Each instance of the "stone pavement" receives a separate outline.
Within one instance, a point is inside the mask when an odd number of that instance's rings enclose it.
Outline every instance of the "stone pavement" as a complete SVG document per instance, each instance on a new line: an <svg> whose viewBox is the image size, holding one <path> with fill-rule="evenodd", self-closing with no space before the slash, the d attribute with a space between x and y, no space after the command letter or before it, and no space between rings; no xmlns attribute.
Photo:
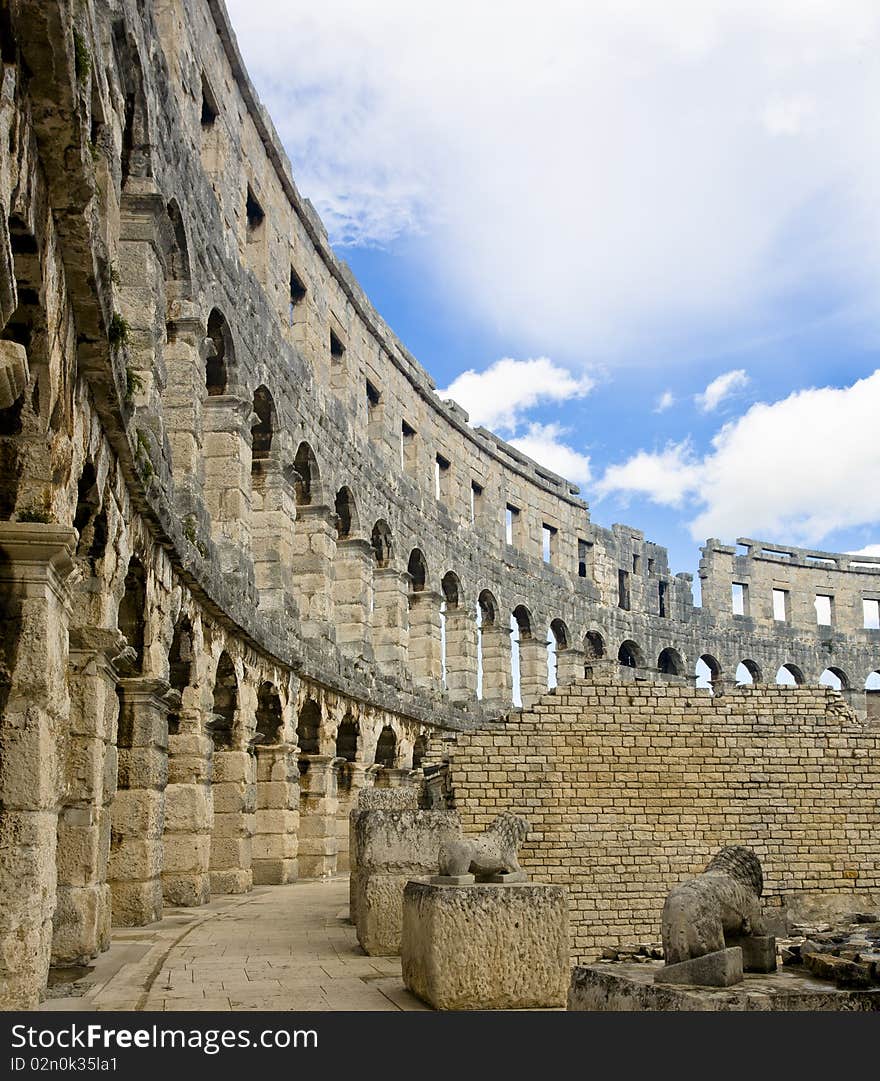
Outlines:
<svg viewBox="0 0 880 1081"><path fill-rule="evenodd" d="M56 971L41 1010L268 1010L291 1011L338 1010L425 1010L425 1006L403 987L399 957L367 957L358 945L354 928L348 921L348 877L341 875L330 880L298 882L287 886L257 887L248 895L218 897L208 905L191 909L165 909L163 920L143 928L114 929L111 947L76 981L56 982L66 971Z"/></svg>

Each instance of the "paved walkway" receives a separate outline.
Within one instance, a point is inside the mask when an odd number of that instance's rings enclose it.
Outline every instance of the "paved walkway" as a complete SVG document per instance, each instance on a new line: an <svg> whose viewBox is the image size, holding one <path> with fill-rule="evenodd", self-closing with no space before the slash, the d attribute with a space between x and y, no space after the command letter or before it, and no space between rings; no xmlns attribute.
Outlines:
<svg viewBox="0 0 880 1081"><path fill-rule="evenodd" d="M285 886L257 887L249 895L220 897L202 908L166 910L162 921L144 928L119 928L113 932L111 948L97 959L80 980L53 983L40 1010L273 1010L296 1011L331 1010L422 1010L427 1008L403 988L399 958L368 958L357 943L355 929L348 921L348 877L340 876L328 881L307 881ZM53 972L53 980L75 973Z"/></svg>

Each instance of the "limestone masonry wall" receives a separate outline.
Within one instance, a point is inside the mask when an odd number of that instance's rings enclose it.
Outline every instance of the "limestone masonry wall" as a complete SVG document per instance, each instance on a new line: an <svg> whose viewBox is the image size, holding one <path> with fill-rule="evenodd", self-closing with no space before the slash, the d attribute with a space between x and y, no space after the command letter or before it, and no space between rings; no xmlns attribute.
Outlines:
<svg viewBox="0 0 880 1081"><path fill-rule="evenodd" d="M835 691L774 687L738 690L720 697L687 687L580 681L541 699L535 706L488 732L460 735L451 757L455 803L466 831L483 829L500 810L512 810L529 818L533 829L521 853L522 866L537 880L564 885L569 890L573 959L591 959L599 946L658 939L663 898L674 884L700 870L722 844L746 844L761 856L769 904L780 904L800 894L851 895L853 909L869 894L880 900L880 730L863 726Z"/></svg>

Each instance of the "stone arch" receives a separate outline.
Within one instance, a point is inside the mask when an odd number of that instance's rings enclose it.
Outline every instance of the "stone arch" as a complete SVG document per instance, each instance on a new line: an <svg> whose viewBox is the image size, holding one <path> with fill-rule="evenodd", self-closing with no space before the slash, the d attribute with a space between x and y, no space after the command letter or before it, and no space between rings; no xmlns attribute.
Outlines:
<svg viewBox="0 0 880 1081"><path fill-rule="evenodd" d="M698 659L694 668L694 672L697 687L711 690L722 674L721 664L712 654L704 653Z"/></svg>
<svg viewBox="0 0 880 1081"><path fill-rule="evenodd" d="M520 640L526 640L532 638L532 617L528 608L524 605L520 604L515 607L512 613L512 617L516 625Z"/></svg>
<svg viewBox="0 0 880 1081"><path fill-rule="evenodd" d="M559 685L559 653L570 648L570 637L568 629L563 620L555 617L549 624L546 641L547 649L547 688L552 689Z"/></svg>
<svg viewBox="0 0 880 1081"><path fill-rule="evenodd" d="M175 625L168 657L170 687L182 696L191 682L194 657L193 627L187 614L181 614ZM175 705L168 713L169 734L179 733L180 715L180 705Z"/></svg>
<svg viewBox="0 0 880 1081"><path fill-rule="evenodd" d="M481 627L487 627L495 624L497 619L499 607L496 599L489 589L483 589L479 594L477 603L480 616L480 621Z"/></svg>
<svg viewBox="0 0 880 1081"><path fill-rule="evenodd" d="M554 641L557 650L564 650L570 648L571 638L567 626L561 618L556 618L551 621L549 629Z"/></svg>
<svg viewBox="0 0 880 1081"><path fill-rule="evenodd" d="M421 769L424 758L428 750L428 740L426 735L423 733L418 735L414 741L412 757L412 766L413 770Z"/></svg>
<svg viewBox="0 0 880 1081"><path fill-rule="evenodd" d="M209 315L207 326L207 337L209 341L208 355L206 363L206 387L208 396L221 396L227 393L230 375L235 363L235 350L230 328L224 315L215 307Z"/></svg>
<svg viewBox="0 0 880 1081"><path fill-rule="evenodd" d="M136 556L132 556L129 561L124 584L124 593L119 605L117 622L119 630L125 635L129 646L136 653L135 665L138 671L142 670L144 659L145 633L145 618L147 607L146 582L146 572L140 559Z"/></svg>
<svg viewBox="0 0 880 1081"><path fill-rule="evenodd" d="M321 709L318 702L309 697L299 710L297 727L296 731L300 754L320 754Z"/></svg>
<svg viewBox="0 0 880 1081"><path fill-rule="evenodd" d="M389 725L385 725L382 729L377 740L375 755L376 764L388 768L395 768L397 755L397 736L393 728Z"/></svg>
<svg viewBox="0 0 880 1081"><path fill-rule="evenodd" d="M271 681L267 680L262 682L258 690L258 696L256 714L256 742L272 744L281 743L283 736L283 713L281 700L277 687Z"/></svg>
<svg viewBox="0 0 880 1081"><path fill-rule="evenodd" d="M163 238L166 288L166 309L170 306L170 302L179 299L189 298L191 294L191 270L188 241L180 207L176 199L172 198L168 202L166 210L168 227Z"/></svg>
<svg viewBox="0 0 880 1081"><path fill-rule="evenodd" d="M411 579L411 587L413 592L421 592L426 588L428 575L427 563L423 554L419 548L414 548L411 552L408 561L407 569Z"/></svg>
<svg viewBox="0 0 880 1081"><path fill-rule="evenodd" d="M88 560L94 573L96 563L104 556L108 537L108 527L106 511L99 489L96 471L92 460L88 459L85 464L77 486L77 503L73 524L79 535L76 552L79 558Z"/></svg>
<svg viewBox="0 0 880 1081"><path fill-rule="evenodd" d="M795 685L800 686L806 683L805 676L799 666L791 662L785 662L777 671L775 680L777 685L788 686Z"/></svg>
<svg viewBox="0 0 880 1081"><path fill-rule="evenodd" d="M208 727L215 749L229 749L233 746L236 715L238 708L238 681L234 665L230 655L224 650L219 658L214 683L212 705L213 716Z"/></svg>
<svg viewBox="0 0 880 1081"><path fill-rule="evenodd" d="M342 758L349 762L353 762L357 759L360 733L359 723L350 712L345 715L337 730L335 741L335 753L337 758Z"/></svg>
<svg viewBox="0 0 880 1081"><path fill-rule="evenodd" d="M374 525L371 534L371 543L376 567L382 569L387 568L390 564L393 554L393 544L391 531L387 522L383 519L378 519Z"/></svg>
<svg viewBox="0 0 880 1081"><path fill-rule="evenodd" d="M252 464L266 459L270 456L276 423L276 411L273 397L265 385L261 385L254 391L253 402L253 407L255 418L251 428L252 442Z"/></svg>
<svg viewBox="0 0 880 1081"><path fill-rule="evenodd" d="M447 609L456 609L462 604L462 592L459 577L452 571L448 571L443 578L441 584L443 599Z"/></svg>
<svg viewBox="0 0 880 1081"><path fill-rule="evenodd" d="M597 631L588 631L584 637L584 653L587 666L590 662L602 659L606 656L606 645L602 634Z"/></svg>
<svg viewBox="0 0 880 1081"><path fill-rule="evenodd" d="M658 670L664 674L679 676L684 676L686 673L685 663L679 651L671 647L666 647L661 652L658 658L657 665Z"/></svg>
<svg viewBox="0 0 880 1081"><path fill-rule="evenodd" d="M620 646L618 650L618 663L622 666L630 668L641 668L645 667L644 656L641 649L635 641L631 640L625 640Z"/></svg>
<svg viewBox="0 0 880 1081"><path fill-rule="evenodd" d="M346 539L356 534L359 530L359 521L354 496L348 486L343 486L338 491L335 500L337 539L341 540Z"/></svg>
<svg viewBox="0 0 880 1081"><path fill-rule="evenodd" d="M851 680L844 670L835 666L828 666L821 674L819 678L819 685L832 687L833 689L842 691L851 689Z"/></svg>
<svg viewBox="0 0 880 1081"><path fill-rule="evenodd" d="M869 672L865 680L864 689L868 691L880 691L880 669L876 669Z"/></svg>
<svg viewBox="0 0 880 1081"><path fill-rule="evenodd" d="M297 506L307 506L320 499L320 476L317 459L311 447L308 442L302 441L299 446L294 461L294 468L296 475L295 488L296 502Z"/></svg>
<svg viewBox="0 0 880 1081"><path fill-rule="evenodd" d="M736 672L737 685L746 685L750 682L754 684L761 682L762 678L762 672L760 666L753 659L743 658L737 667ZM750 678L743 678L744 675Z"/></svg>

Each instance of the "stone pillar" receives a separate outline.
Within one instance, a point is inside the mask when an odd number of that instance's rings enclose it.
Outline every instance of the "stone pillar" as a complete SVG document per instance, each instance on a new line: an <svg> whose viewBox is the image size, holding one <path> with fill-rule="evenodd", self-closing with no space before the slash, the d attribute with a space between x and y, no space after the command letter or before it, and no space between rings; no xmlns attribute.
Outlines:
<svg viewBox="0 0 880 1081"><path fill-rule="evenodd" d="M284 611L293 597L294 536L296 512L294 487L284 475L276 458L255 461L252 480L251 543L256 586L259 597L259 608L264 611Z"/></svg>
<svg viewBox="0 0 880 1081"><path fill-rule="evenodd" d="M510 629L495 622L481 627L482 659L482 678L483 702L486 707L509 710L512 701L511 644Z"/></svg>
<svg viewBox="0 0 880 1081"><path fill-rule="evenodd" d="M409 669L416 684L423 686L439 689L442 677L440 604L442 599L439 593L429 590L415 592L410 596Z"/></svg>
<svg viewBox="0 0 880 1081"><path fill-rule="evenodd" d="M112 663L125 646L125 638L116 631L93 629L73 629L70 636L69 675L71 703L64 769L64 794L59 812L57 839L57 898L53 921L52 963L59 965L82 964L109 947L112 910L110 888L107 882L111 823L111 805L115 795L117 772L117 721L119 702L116 691L118 674Z"/></svg>
<svg viewBox="0 0 880 1081"><path fill-rule="evenodd" d="M336 814L337 860L336 869L337 873L346 873L350 871L350 848L349 825L350 812L356 806L360 792L366 785L366 769L363 763L338 758L336 769L336 781L338 805Z"/></svg>
<svg viewBox="0 0 880 1081"><path fill-rule="evenodd" d="M167 699L168 685L164 680L144 676L121 679L117 686L120 704L118 727L118 767L117 790L111 809L111 844L108 873L111 890L113 924L121 926L140 926L160 919L162 912L162 838L164 826L164 796L168 771Z"/></svg>
<svg viewBox="0 0 880 1081"><path fill-rule="evenodd" d="M35 1008L47 980L52 937L52 916L55 903L57 812L59 792L57 745L68 716L67 665L70 600L67 582L77 535L73 529L41 524L1 522L0 527L0 662L0 852L0 1010Z"/></svg>
<svg viewBox="0 0 880 1081"><path fill-rule="evenodd" d="M408 592L409 576L389 567L374 570L373 577L374 604L373 619L373 644L376 661L383 671L399 675L406 670L409 635L409 611Z"/></svg>
<svg viewBox="0 0 880 1081"><path fill-rule="evenodd" d="M294 881L297 877L299 817L299 777L293 744L280 743L273 745L259 745L256 749L256 811L252 858L253 881L255 885L283 884Z"/></svg>
<svg viewBox="0 0 880 1081"><path fill-rule="evenodd" d="M255 757L245 749L215 749L213 756L212 788L214 817L210 853L210 879L212 895L248 893L252 888L252 842L256 804L256 778Z"/></svg>
<svg viewBox="0 0 880 1081"><path fill-rule="evenodd" d="M527 709L542 695L548 690L547 643L535 637L520 639L519 645L520 661L520 689L523 709Z"/></svg>
<svg viewBox="0 0 880 1081"><path fill-rule="evenodd" d="M304 638L318 638L326 635L333 621L332 591L333 565L336 547L335 513L326 505L310 505L297 508L297 519L294 537L294 590L300 610L302 634Z"/></svg>
<svg viewBox="0 0 880 1081"><path fill-rule="evenodd" d="M372 658L372 583L374 556L370 542L361 538L347 538L337 541L336 549L333 588L334 613L333 617L336 629L336 641L342 651L351 656Z"/></svg>
<svg viewBox="0 0 880 1081"><path fill-rule="evenodd" d="M162 409L172 454L175 495L186 489L188 496L186 504L200 499L204 484L204 457L202 451L202 402L205 397L205 366L206 362L205 329L192 304L178 300L179 313L167 324L168 338L164 352L166 372L166 386L162 396Z"/></svg>
<svg viewBox="0 0 880 1081"><path fill-rule="evenodd" d="M476 701L477 675L477 629L474 614L471 609L461 606L447 610L445 614L446 628L446 689L452 704L464 704Z"/></svg>
<svg viewBox="0 0 880 1081"><path fill-rule="evenodd" d="M557 662L557 685L561 687L570 684L577 679L582 679L584 676L585 656L583 651L575 648L571 647L556 651Z"/></svg>
<svg viewBox="0 0 880 1081"><path fill-rule="evenodd" d="M238 395L231 393L206 397L203 402L205 489L205 501L211 518L213 539L217 545L223 571L241 573L243 565L250 565L251 509L251 447L250 424L253 403Z"/></svg>
<svg viewBox="0 0 880 1081"><path fill-rule="evenodd" d="M300 755L300 817L298 865L300 878L323 878L332 876L336 872L337 854L336 816L338 806L336 764L340 760L332 755Z"/></svg>
<svg viewBox="0 0 880 1081"><path fill-rule="evenodd" d="M168 783L165 794L165 814L163 844L162 886L164 902L171 905L194 907L207 903L211 896L210 863L213 824L212 761L212 740L202 732L197 712L189 712L184 705L180 718L178 734L169 736ZM186 699L192 688L185 688L184 703Z"/></svg>

